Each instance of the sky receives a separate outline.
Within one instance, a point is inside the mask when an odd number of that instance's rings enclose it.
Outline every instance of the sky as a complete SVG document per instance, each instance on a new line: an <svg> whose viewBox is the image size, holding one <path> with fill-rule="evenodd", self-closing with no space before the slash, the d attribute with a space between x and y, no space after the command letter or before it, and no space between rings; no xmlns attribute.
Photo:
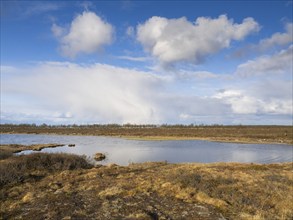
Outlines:
<svg viewBox="0 0 293 220"><path fill-rule="evenodd" d="M292 84L293 34L292 13L293 5L291 0L218 1L132 1L1 1L1 123L72 124L106 124L110 123L127 124L215 124L236 125L240 124L257 125L292 125L292 101L293 97Z"/></svg>

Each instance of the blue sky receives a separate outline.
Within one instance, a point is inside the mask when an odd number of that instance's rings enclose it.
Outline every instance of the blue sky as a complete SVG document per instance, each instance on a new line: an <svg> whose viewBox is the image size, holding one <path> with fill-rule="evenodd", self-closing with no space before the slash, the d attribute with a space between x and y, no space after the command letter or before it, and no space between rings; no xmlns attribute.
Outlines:
<svg viewBox="0 0 293 220"><path fill-rule="evenodd" d="M203 124L292 124L292 1L258 1L63 1L1 1L1 123L47 123L51 124L90 123L144 123L159 124L164 123Z"/></svg>

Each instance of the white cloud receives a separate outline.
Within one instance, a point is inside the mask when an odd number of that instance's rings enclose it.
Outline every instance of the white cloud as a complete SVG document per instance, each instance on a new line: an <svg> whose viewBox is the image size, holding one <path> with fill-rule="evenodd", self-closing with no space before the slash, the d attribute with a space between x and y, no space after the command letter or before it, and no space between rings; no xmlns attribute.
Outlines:
<svg viewBox="0 0 293 220"><path fill-rule="evenodd" d="M251 94L247 91L239 90L225 90L220 92L213 97L224 101L225 103L230 104L233 111L233 113L240 114L285 114L289 115L292 114L293 106L292 108L293 103L292 99L277 99L269 97L268 98L262 97L257 96L261 94Z"/></svg>
<svg viewBox="0 0 293 220"><path fill-rule="evenodd" d="M170 88L174 86L173 82L163 76L159 76L152 73L100 64L95 64L88 66L79 65L67 62L63 63L57 62L46 62L37 64L37 67L19 69L13 73L5 73L2 79L3 83L1 90L2 97L1 116L3 120L7 121L16 119L32 121L41 120L50 122L73 123L166 123L189 123L189 121L180 117L180 114L187 114L199 117L206 115L210 116L211 123L214 118L229 110L226 105L221 103L215 99L203 98L191 94L186 96L178 94Z"/></svg>
<svg viewBox="0 0 293 220"><path fill-rule="evenodd" d="M238 49L229 56L237 58L244 57L250 54L256 55L255 54L263 53L270 50L270 49L283 48L287 46L288 44L292 44L293 40L293 23L286 23L285 28L285 32L281 33L277 32L273 34L268 38L263 39L261 40L256 44L249 44L243 47Z"/></svg>
<svg viewBox="0 0 293 220"><path fill-rule="evenodd" d="M18 68L11 66L1 66L1 122L56 123L195 123L221 124L246 123L266 124L271 123L275 124L279 123L286 124L291 123L292 107L292 80L287 77L271 78L257 78L252 81L248 78L234 77L235 78L220 77L213 73L204 71L194 72L178 72L172 75L156 74L150 71L141 71L133 69L117 67L98 63L90 65L67 62L41 62L32 64L35 66ZM226 89L220 91L221 87Z"/></svg>
<svg viewBox="0 0 293 220"><path fill-rule="evenodd" d="M240 114L259 114L263 115L267 114L292 115L293 107L292 75L293 44L286 49L278 52L272 55L261 56L239 65L235 71L234 82L223 90L220 90L214 97L223 101L231 106L233 113Z"/></svg>
<svg viewBox="0 0 293 220"><path fill-rule="evenodd" d="M285 50L283 50L273 55L269 56L262 56L257 58L253 60L250 60L242 64L237 67L236 74L244 77L262 75L287 73L292 74L292 70L293 50L293 45L291 45Z"/></svg>
<svg viewBox="0 0 293 220"><path fill-rule="evenodd" d="M26 70L21 74L14 75L13 77L3 78L5 82L1 90L5 97L10 96L10 100L16 100L11 104L5 102L9 98L4 98L3 111L10 106L15 106L10 108L5 112L21 112L21 109L35 109L39 107L47 112L52 111L49 115L53 115L57 112L64 115L69 112L72 120L83 122L93 122L107 123L114 122L125 123L129 122L136 123L159 122L156 113L156 107L152 101L153 91L158 89L159 85L160 79L154 75L134 70L121 68L99 64L85 67L71 63L48 62L40 64L37 68L33 68ZM41 115L44 113L36 111L35 115ZM20 101L25 97L26 104Z"/></svg>
<svg viewBox="0 0 293 220"><path fill-rule="evenodd" d="M214 96L216 98L225 100L226 103L230 104L234 113L243 114L253 114L257 113L258 110L261 103L259 103L259 100L255 99L252 97L247 96L243 94L243 91L233 90L226 90L220 92Z"/></svg>
<svg viewBox="0 0 293 220"><path fill-rule="evenodd" d="M108 45L112 42L113 38L114 29L111 24L108 23L92 12L86 11L76 17L72 22L68 33L64 36L64 28L61 27L55 24L52 25L52 31L55 36L59 38L60 44L60 49L63 55L67 57L73 58L77 55L81 53L89 54L100 50L103 46Z"/></svg>
<svg viewBox="0 0 293 220"><path fill-rule="evenodd" d="M259 48L261 50L265 50L275 46L282 46L293 42L293 23L287 23L285 26L286 33L280 33L278 32L273 34L270 38L264 39L260 41L258 46L256 47Z"/></svg>
<svg viewBox="0 0 293 220"><path fill-rule="evenodd" d="M271 99L276 100L293 100L292 81L292 76L291 74L291 79L289 78L285 79L287 78L281 79L279 76L278 79L270 78L272 79L263 79L257 83L251 84L254 86L252 87L248 87L248 91L255 96L265 100Z"/></svg>
<svg viewBox="0 0 293 220"><path fill-rule="evenodd" d="M221 50L221 49L229 47L232 40L242 40L248 35L259 30L259 24L252 18L245 18L241 24L234 23L232 19L229 20L226 15L222 15L215 19L204 17L198 17L194 23L189 21L184 17L176 19L169 19L162 17L153 17L149 19L144 23L137 26L137 40L141 43L145 50L157 59L163 65L168 65L183 61L197 64L203 61L207 55L213 54Z"/></svg>

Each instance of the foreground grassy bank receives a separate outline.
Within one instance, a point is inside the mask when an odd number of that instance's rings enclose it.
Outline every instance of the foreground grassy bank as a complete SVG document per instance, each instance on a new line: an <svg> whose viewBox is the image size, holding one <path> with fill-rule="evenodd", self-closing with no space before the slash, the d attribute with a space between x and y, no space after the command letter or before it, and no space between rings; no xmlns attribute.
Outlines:
<svg viewBox="0 0 293 220"><path fill-rule="evenodd" d="M113 164L108 166L93 166L85 158L74 155L37 153L32 155L14 156L0 160L0 202L1 206L0 219L63 219L293 219L293 184L292 163L262 165L254 164L221 163L207 164L169 164L164 162L133 164L126 166L118 166Z"/></svg>
<svg viewBox="0 0 293 220"><path fill-rule="evenodd" d="M1 133L14 133L37 134L48 134L71 135L93 135L123 137L132 139L155 140L193 139L227 142L256 143L278 143L293 144L293 126L196 126L192 125L188 126L177 125L171 126L164 125L160 126L150 125L126 125L122 126L118 125L89 125L79 126L75 125L65 126L53 126L43 125L39 126L33 125L9 125L1 124L0 129Z"/></svg>

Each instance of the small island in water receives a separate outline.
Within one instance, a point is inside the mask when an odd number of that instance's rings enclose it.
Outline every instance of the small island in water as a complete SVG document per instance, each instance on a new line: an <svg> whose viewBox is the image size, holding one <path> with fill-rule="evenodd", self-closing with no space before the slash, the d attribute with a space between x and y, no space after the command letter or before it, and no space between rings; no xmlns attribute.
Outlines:
<svg viewBox="0 0 293 220"><path fill-rule="evenodd" d="M27 150L40 151L45 148L54 148L62 145L48 143L31 145L9 144L1 144L0 149L0 189L1 208L0 215L2 219L161 219L291 219L293 215L293 187L292 162L272 164L216 163L182 163L154 162L130 163L126 166L120 166L116 164L96 164L87 157L62 153L48 153L38 152L24 155L20 153ZM3 124L1 128L1 134L39 134L111 136L131 139L152 140L187 140L194 139L229 142L252 143L271 143L288 144L288 148L292 148L292 126L228 126L164 125L160 126L150 125L70 125L66 126L30 125L13 125ZM75 147L73 142L67 146Z"/></svg>

